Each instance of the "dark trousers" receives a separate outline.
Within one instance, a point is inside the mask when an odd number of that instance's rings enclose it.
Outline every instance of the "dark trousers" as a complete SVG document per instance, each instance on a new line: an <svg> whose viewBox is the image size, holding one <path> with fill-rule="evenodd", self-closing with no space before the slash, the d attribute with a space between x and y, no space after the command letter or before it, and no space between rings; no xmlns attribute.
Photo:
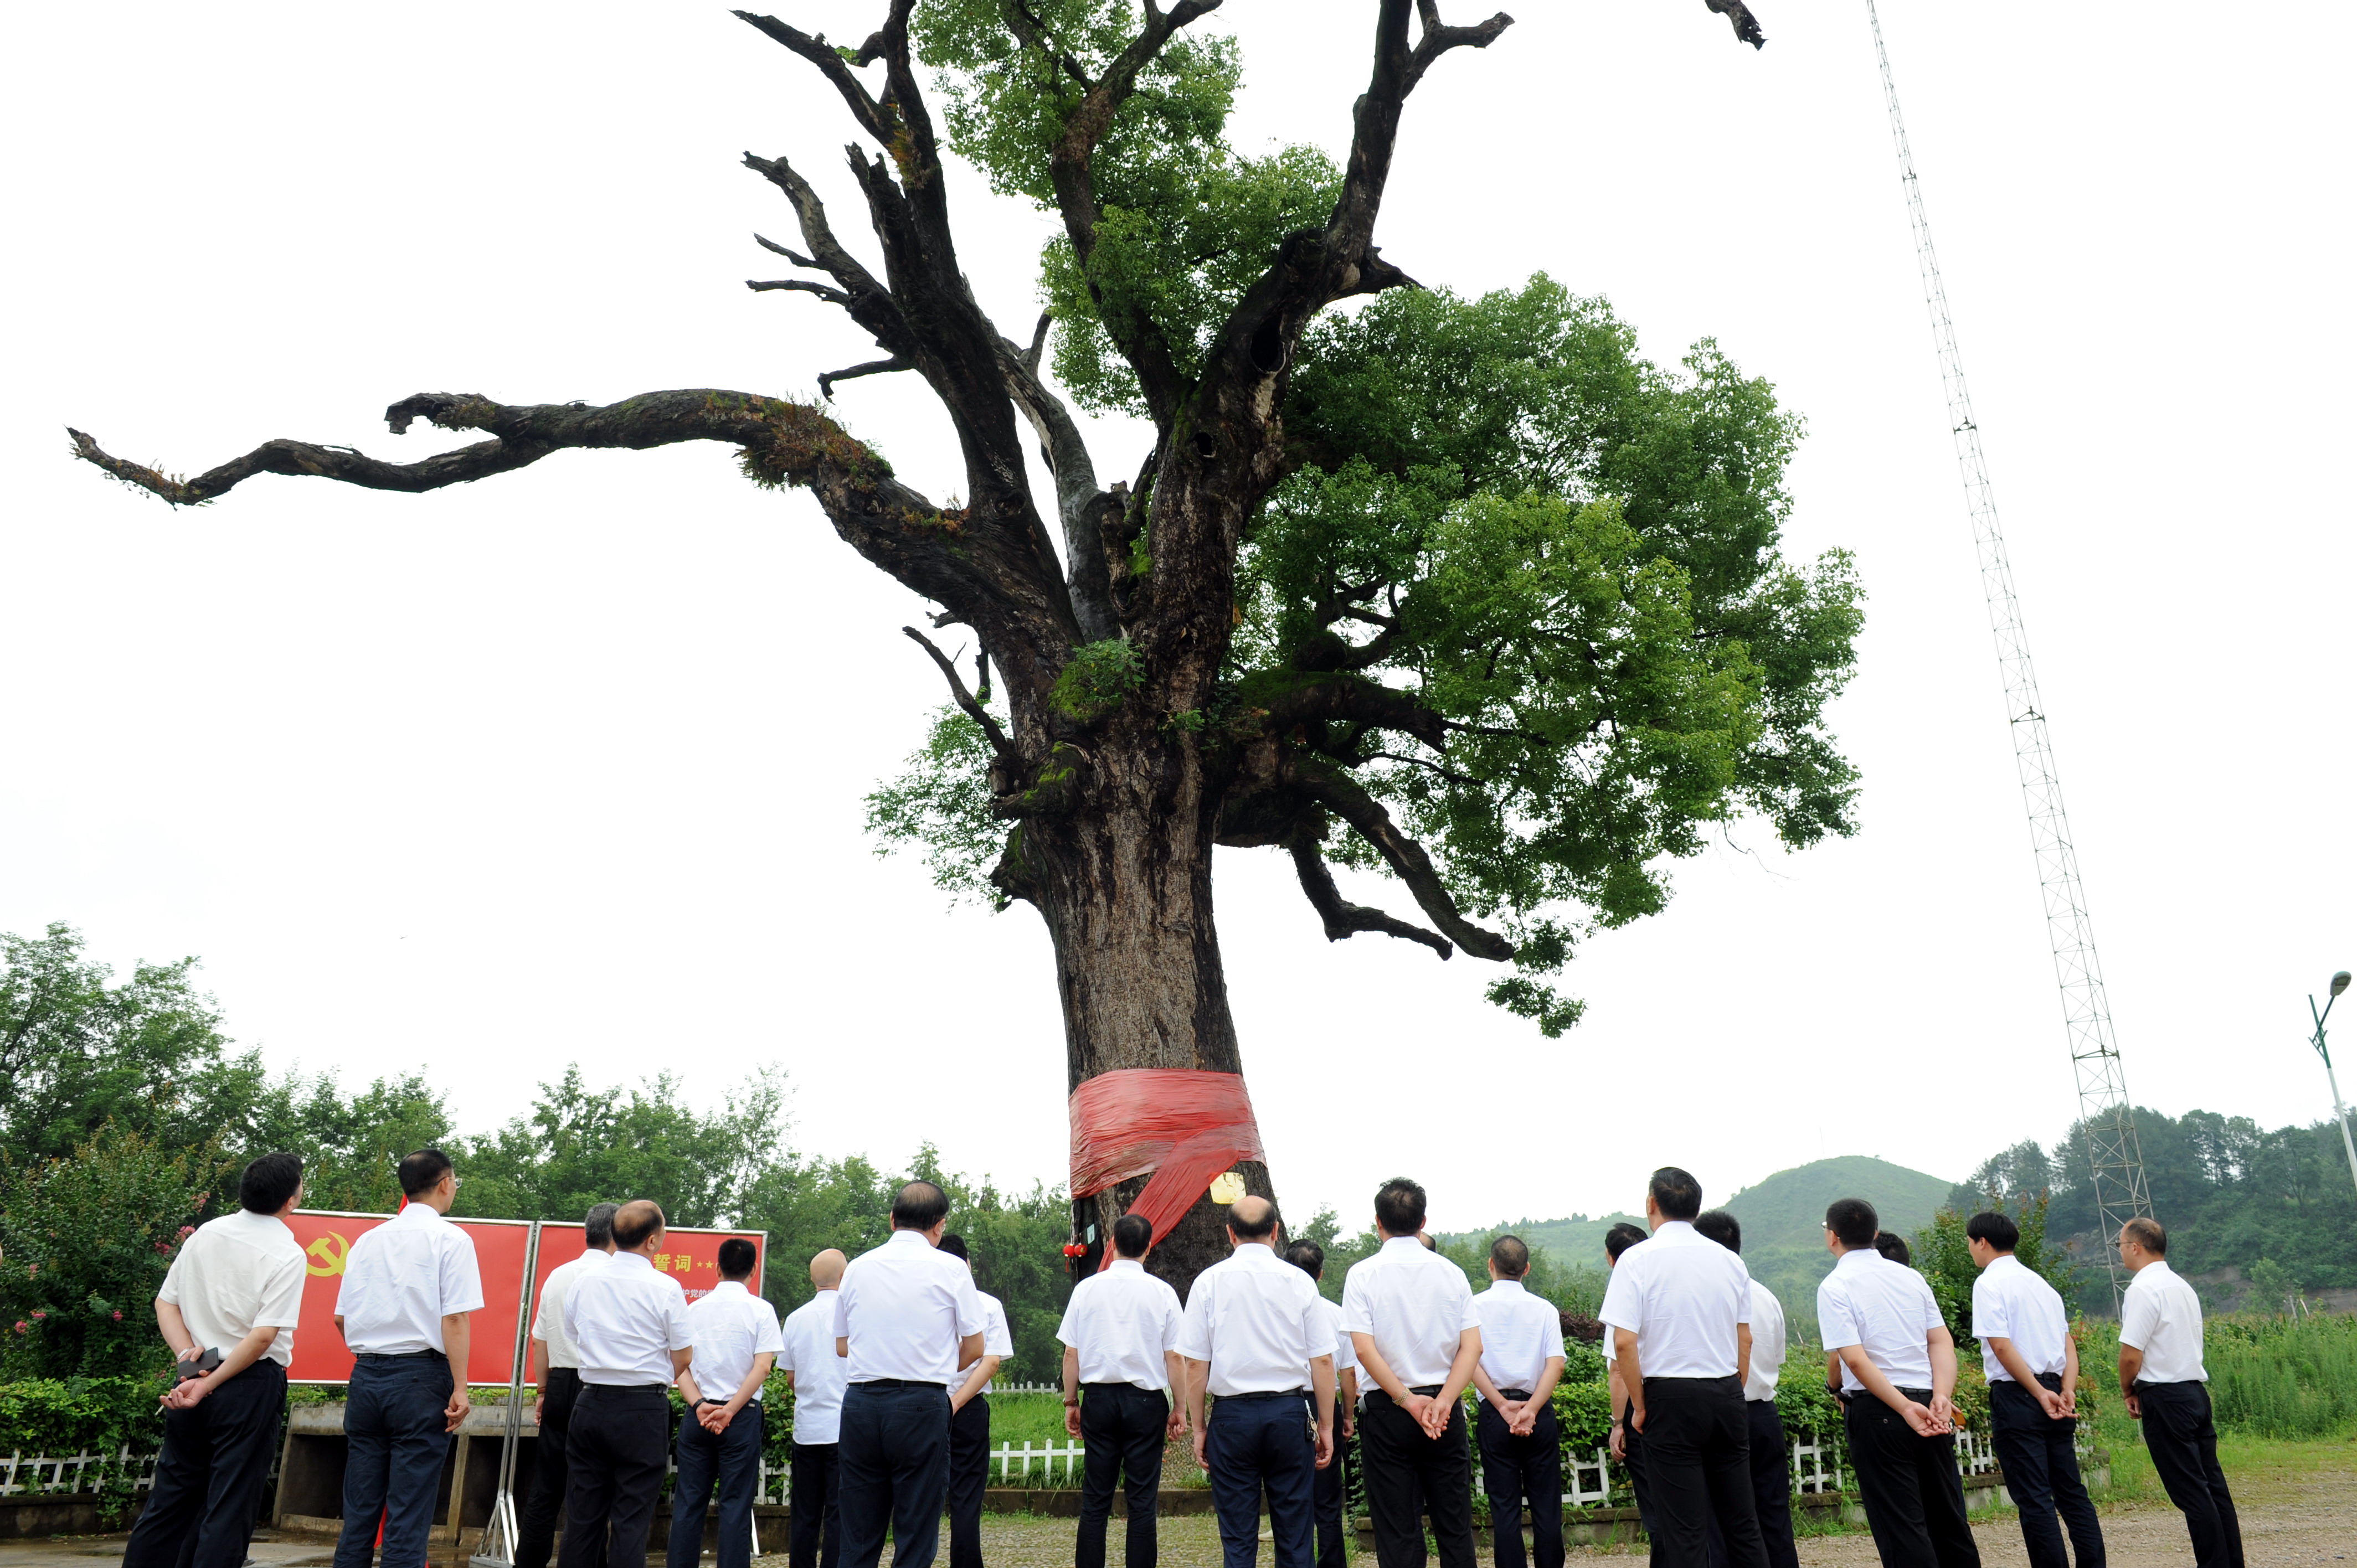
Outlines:
<svg viewBox="0 0 2357 1568"><path fill-rule="evenodd" d="M1749 1470L1755 1514L1770 1568L1799 1568L1791 1512L1791 1476L1783 1427L1775 1403L1772 1399L1745 1402L1749 1441Z"/></svg>
<svg viewBox="0 0 2357 1568"><path fill-rule="evenodd" d="M1317 1568L1345 1568L1346 1560L1344 1515L1348 1488L1346 1456L1350 1446L1343 1435L1345 1409L1338 1394L1334 1418L1334 1451L1332 1460L1325 1469L1313 1472L1313 1511L1316 1537Z"/></svg>
<svg viewBox="0 0 2357 1568"><path fill-rule="evenodd" d="M1979 1555L1967 1520L1952 1434L1925 1437L1917 1435L1898 1412L1873 1395L1861 1392L1846 1399L1845 1430L1862 1501L1880 1561L1888 1568L1978 1568ZM1929 1390L1899 1390L1908 1398L1927 1407L1932 1397Z"/></svg>
<svg viewBox="0 0 2357 1568"><path fill-rule="evenodd" d="M2068 1568L2070 1559L2064 1550L2063 1527L2067 1527L2079 1568L2104 1568L2105 1552L2097 1513L2080 1476L2074 1446L2076 1420L2051 1420L2030 1393L2008 1378L1989 1383L1993 1444L2007 1492L2018 1510L2030 1568ZM2060 1392L2061 1376L2048 1373L2039 1380L2050 1391Z"/></svg>
<svg viewBox="0 0 2357 1568"><path fill-rule="evenodd" d="M565 1527L558 1559L560 1568L598 1568L607 1563L635 1566L643 1563L661 1488L669 1468L672 1416L665 1387L652 1384L628 1386L585 1383L573 1410L568 1436Z"/></svg>
<svg viewBox="0 0 2357 1568"><path fill-rule="evenodd" d="M402 1356L359 1355L349 1384L345 1417L347 1449L341 1530L334 1558L335 1568L368 1568L375 1552L380 1515L383 1520L382 1568L419 1568L424 1565L445 1462L451 1442L445 1412L454 1387L448 1360L437 1351Z"/></svg>
<svg viewBox="0 0 2357 1568"><path fill-rule="evenodd" d="M1157 1502L1170 1404L1165 1393L1127 1383L1090 1384L1084 1388L1080 1417L1084 1450L1082 1487L1074 1559L1076 1568L1103 1568L1110 1516L1117 1480L1122 1483L1128 1500L1124 1568L1153 1568L1157 1559Z"/></svg>
<svg viewBox="0 0 2357 1568"><path fill-rule="evenodd" d="M266 1358L221 1384L192 1409L166 1411L163 1439L147 1500L123 1554L126 1568L238 1568L243 1562L260 1505L260 1493L276 1450L286 1387L285 1368Z"/></svg>
<svg viewBox="0 0 2357 1568"><path fill-rule="evenodd" d="M937 1553L940 1523L948 1481L951 1415L946 1387L934 1383L878 1380L850 1383L845 1392L838 1446L838 1501L844 1568L876 1568L888 1531L894 1543L894 1568L930 1568Z"/></svg>
<svg viewBox="0 0 2357 1568"><path fill-rule="evenodd" d="M676 1475L672 1498L672 1520L666 1555L667 1568L694 1568L701 1556L705 1519L716 1484L718 1492L717 1568L749 1568L752 1553L752 1511L758 1488L764 1420L761 1402L752 1400L738 1412L723 1433L716 1436L690 1415L680 1423L676 1444Z"/></svg>
<svg viewBox="0 0 2357 1568"><path fill-rule="evenodd" d="M1415 1503L1419 1493L1426 1505L1442 1568L1471 1568L1474 1562L1470 1509L1471 1465L1461 1402L1451 1408L1447 1427L1437 1441L1427 1436L1419 1423L1379 1388L1368 1392L1361 1429L1361 1460L1379 1568L1421 1568L1426 1561L1423 1525ZM1437 1394L1437 1389L1414 1389L1413 1392Z"/></svg>
<svg viewBox="0 0 2357 1568"><path fill-rule="evenodd" d="M551 1367L542 1389L542 1411L534 1449L533 1490L520 1515L512 1568L547 1568L553 1548L555 1528L565 1499L568 1468L565 1456L572 1412L582 1385L576 1369Z"/></svg>
<svg viewBox="0 0 2357 1568"><path fill-rule="evenodd" d="M1564 1551L1560 1435L1557 1419L1551 1404L1539 1412L1532 1434L1517 1436L1493 1406L1485 1401L1479 1406L1476 1434L1482 1463L1483 1485L1490 1502L1495 1568L1526 1568L1520 1525L1525 1499L1529 1506L1536 1568L1563 1568ZM1527 1399L1527 1391L1500 1391L1509 1398Z"/></svg>
<svg viewBox="0 0 2357 1568"><path fill-rule="evenodd" d="M1659 1532L1654 1537L1653 1560L1673 1568L1709 1568L1709 1520L1717 1522L1732 1568L1766 1568L1766 1558L1751 1490L1749 1425L1740 1380L1731 1375L1724 1378L1645 1378L1643 1382L1646 1413L1643 1435L1647 1484Z"/></svg>
<svg viewBox="0 0 2357 1568"><path fill-rule="evenodd" d="M1265 1489L1275 1568L1312 1568L1314 1553L1313 1498L1316 1456L1306 1393L1296 1392L1218 1396L1207 1419L1206 1464L1222 1543L1224 1568L1254 1568L1257 1556L1262 1494Z"/></svg>
<svg viewBox="0 0 2357 1568"><path fill-rule="evenodd" d="M790 1568L838 1568L841 1550L840 1513L838 1504L838 1452L836 1444L795 1444L792 1448L790 1490L789 1545Z"/></svg>
<svg viewBox="0 0 2357 1568"><path fill-rule="evenodd" d="M1630 1482L1641 1524L1649 1541L1661 1539L1661 1532L1652 1503L1641 1433L1624 1424L1623 1433L1624 1457L1622 1463Z"/></svg>
<svg viewBox="0 0 2357 1568"><path fill-rule="evenodd" d="M2217 1438L2206 1384L2197 1381L2171 1383L2137 1382L2135 1389L2142 1406L2142 1424L2147 1448L2169 1497L2185 1515L2198 1568L2243 1568L2244 1559L2239 1523L2217 1455Z"/></svg>
<svg viewBox="0 0 2357 1568"><path fill-rule="evenodd" d="M987 1478L990 1415L987 1397L978 1394L952 1413L950 1427L949 1473L945 1490L950 1526L950 1568L984 1568L980 1538L983 1497Z"/></svg>

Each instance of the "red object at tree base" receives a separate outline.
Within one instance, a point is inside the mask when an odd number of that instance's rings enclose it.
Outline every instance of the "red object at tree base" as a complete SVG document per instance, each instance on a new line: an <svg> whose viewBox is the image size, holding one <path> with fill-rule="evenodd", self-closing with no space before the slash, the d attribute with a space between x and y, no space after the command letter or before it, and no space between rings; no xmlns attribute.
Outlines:
<svg viewBox="0 0 2357 1568"><path fill-rule="evenodd" d="M1103 1073L1082 1083L1070 1097L1071 1194L1076 1201L1150 1172L1153 1177L1127 1209L1147 1220L1157 1240L1167 1233L1205 1191L1211 1178L1240 1160L1265 1160L1245 1084L1240 1074L1190 1069L1134 1069ZM1115 1250L1107 1244L1100 1268L1109 1266Z"/></svg>

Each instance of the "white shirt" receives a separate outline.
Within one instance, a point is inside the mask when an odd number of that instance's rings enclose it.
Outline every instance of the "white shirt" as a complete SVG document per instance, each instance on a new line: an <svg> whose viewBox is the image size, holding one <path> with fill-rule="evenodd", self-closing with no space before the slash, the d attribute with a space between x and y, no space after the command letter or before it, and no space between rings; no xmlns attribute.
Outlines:
<svg viewBox="0 0 2357 1568"><path fill-rule="evenodd" d="M1449 1374L1464 1329L1480 1327L1469 1283L1458 1265L1425 1248L1416 1237L1388 1237L1375 1254L1352 1265L1346 1276L1341 1306L1346 1330L1371 1335L1377 1351L1408 1390L1442 1384Z"/></svg>
<svg viewBox="0 0 2357 1568"><path fill-rule="evenodd" d="M350 1248L335 1313L343 1319L343 1337L354 1354L399 1355L444 1350L442 1317L481 1309L484 1302L472 1240L428 1205L412 1200L395 1218L363 1233Z"/></svg>
<svg viewBox="0 0 2357 1568"><path fill-rule="evenodd" d="M835 1352L835 1290L818 1292L813 1300L789 1315L782 1327L782 1346L777 1368L793 1373L792 1437L797 1446L828 1445L838 1442L847 1361Z"/></svg>
<svg viewBox="0 0 2357 1568"><path fill-rule="evenodd" d="M304 1252L283 1219L241 1208L204 1224L180 1246L156 1299L177 1306L199 1349L216 1348L225 1356L257 1327L267 1326L280 1329L262 1359L289 1365L307 1266Z"/></svg>
<svg viewBox="0 0 2357 1568"><path fill-rule="evenodd" d="M1176 1292L1167 1282L1146 1272L1139 1260L1116 1258L1108 1269L1082 1279L1074 1288L1057 1332L1058 1340L1078 1351L1079 1380L1083 1384L1127 1383L1142 1389L1168 1391L1166 1354L1176 1349L1183 1311Z"/></svg>
<svg viewBox="0 0 2357 1568"><path fill-rule="evenodd" d="M1356 1369L1360 1366L1352 1338L1343 1325L1342 1310L1340 1305L1327 1299L1320 1294L1319 1305L1334 1342L1335 1370L1339 1391L1340 1374L1343 1370Z"/></svg>
<svg viewBox="0 0 2357 1568"><path fill-rule="evenodd" d="M1012 1354L1011 1334L1003 1305L996 1296L977 1291L976 1294L984 1314L984 1355L999 1357L1002 1361ZM978 1394L987 1395L995 1385L995 1379L985 1382Z"/></svg>
<svg viewBox="0 0 2357 1568"><path fill-rule="evenodd" d="M2145 1353L2137 1380L2154 1382L2208 1381L2202 1359L2203 1336L2201 1303L2192 1286L2172 1272L2165 1262L2156 1260L2135 1273L2122 1300L2120 1342Z"/></svg>
<svg viewBox="0 0 2357 1568"><path fill-rule="evenodd" d="M938 1251L920 1231L901 1230L847 1266L835 1295L835 1336L849 1340L845 1380L851 1383L888 1379L954 1384L961 1380L958 1367L960 1341L985 1329L984 1313L970 1273L961 1259Z"/></svg>
<svg viewBox="0 0 2357 1568"><path fill-rule="evenodd" d="M2066 1362L2067 1314L2060 1293L2010 1253L1995 1257L1975 1281L1972 1294L1973 1332L1981 1341L1985 1373L1989 1380L2014 1380L1988 1343L1993 1337L2008 1339L2033 1374L2061 1374Z"/></svg>
<svg viewBox="0 0 2357 1568"><path fill-rule="evenodd" d="M1553 1305L1529 1293L1520 1279L1493 1281L1490 1288L1471 1297L1481 1332L1481 1367L1499 1391L1535 1391L1550 1359L1561 1361L1565 1355L1560 1314Z"/></svg>
<svg viewBox="0 0 2357 1568"><path fill-rule="evenodd" d="M529 1335L547 1344L547 1365L577 1369L581 1364L578 1348L565 1326L565 1316L571 1288L580 1275L607 1262L612 1254L594 1247L575 1259L554 1269L544 1284Z"/></svg>
<svg viewBox="0 0 2357 1568"><path fill-rule="evenodd" d="M673 1277L654 1269L651 1259L640 1251L614 1253L610 1262L576 1278L565 1306L565 1326L580 1350L580 1380L586 1384L619 1387L668 1386L676 1377L670 1352L689 1348L694 1343L684 1291Z"/></svg>
<svg viewBox="0 0 2357 1568"><path fill-rule="evenodd" d="M1945 1325L1929 1284L1915 1270L1883 1258L1870 1247L1845 1251L1818 1290L1818 1314L1824 1347L1828 1351L1860 1346L1871 1362L1898 1389L1929 1390L1932 1381L1927 1334ZM1841 1371L1845 1392L1864 1387L1845 1360Z"/></svg>
<svg viewBox="0 0 2357 1568"><path fill-rule="evenodd" d="M725 1402L734 1396L761 1354L778 1356L783 1352L782 1336L776 1310L762 1297L753 1294L742 1281L724 1280L687 1308L690 1337L694 1353L690 1370L705 1399ZM758 1403L763 1395L757 1387L751 1400Z"/></svg>
<svg viewBox="0 0 2357 1568"><path fill-rule="evenodd" d="M1750 1280L1751 1361L1745 1380L1746 1402L1773 1401L1787 1349L1787 1331L1784 1315L1777 1296L1757 1279Z"/></svg>
<svg viewBox="0 0 2357 1568"><path fill-rule="evenodd" d="M1737 1330L1750 1318L1749 1273L1738 1254L1698 1233L1688 1221L1665 1220L1649 1239L1626 1249L1612 1270L1599 1316L1609 1329L1627 1328L1636 1335L1641 1377L1701 1379L1738 1376Z"/></svg>
<svg viewBox="0 0 2357 1568"><path fill-rule="evenodd" d="M1198 1274L1186 1303L1177 1349L1182 1357L1209 1363L1207 1391L1216 1398L1258 1392L1284 1392L1308 1388L1310 1362L1333 1354L1330 1330L1316 1286L1302 1270L1277 1258L1268 1242L1248 1241L1237 1246L1230 1257Z"/></svg>

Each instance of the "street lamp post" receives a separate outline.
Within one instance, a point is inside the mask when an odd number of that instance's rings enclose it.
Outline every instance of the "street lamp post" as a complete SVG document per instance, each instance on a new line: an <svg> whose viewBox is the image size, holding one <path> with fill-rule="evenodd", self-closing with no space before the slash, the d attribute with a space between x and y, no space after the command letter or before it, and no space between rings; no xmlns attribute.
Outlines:
<svg viewBox="0 0 2357 1568"><path fill-rule="evenodd" d="M2334 1002L2351 984L2351 972L2342 971L2335 973L2330 982L2327 1003L2319 1014L2311 994L2309 998L2315 1030L2310 1042L2323 1061L2325 1066L2353 1179L2357 1179L2357 1139L2352 1141L2347 1112L2341 1098L2326 1043L2325 1021Z"/></svg>

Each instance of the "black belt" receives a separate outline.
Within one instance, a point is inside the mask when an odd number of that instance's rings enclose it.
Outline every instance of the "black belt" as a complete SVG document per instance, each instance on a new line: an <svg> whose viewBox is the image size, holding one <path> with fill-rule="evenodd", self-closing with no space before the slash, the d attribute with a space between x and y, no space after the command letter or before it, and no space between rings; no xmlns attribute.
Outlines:
<svg viewBox="0 0 2357 1568"><path fill-rule="evenodd" d="M885 1378L856 1380L848 1384L848 1388L918 1388L945 1390L945 1385L938 1380Z"/></svg>
<svg viewBox="0 0 2357 1568"><path fill-rule="evenodd" d="M1523 1389L1501 1389L1498 1391L1500 1398L1504 1400L1528 1402L1532 1396L1530 1391Z"/></svg>
<svg viewBox="0 0 2357 1568"><path fill-rule="evenodd" d="M414 1359L444 1361L447 1359L444 1351L424 1349L416 1351L399 1353L356 1353L355 1359L358 1364L378 1364Z"/></svg>
<svg viewBox="0 0 2357 1568"><path fill-rule="evenodd" d="M1896 1391L1918 1403L1929 1406L1934 1395L1930 1390L1894 1386ZM1845 1404L1855 1402L1862 1399L1874 1399L1867 1391L1862 1388L1855 1391L1844 1390L1837 1397Z"/></svg>
<svg viewBox="0 0 2357 1568"><path fill-rule="evenodd" d="M1308 1389L1295 1389L1288 1391L1267 1391L1213 1396L1220 1402L1239 1402L1286 1400L1306 1401L1310 1396Z"/></svg>
<svg viewBox="0 0 2357 1568"><path fill-rule="evenodd" d="M1080 1385L1083 1391L1107 1392L1122 1391L1131 1391L1157 1394L1166 1391L1159 1389L1151 1389L1127 1381L1110 1381L1106 1382L1090 1382Z"/></svg>

